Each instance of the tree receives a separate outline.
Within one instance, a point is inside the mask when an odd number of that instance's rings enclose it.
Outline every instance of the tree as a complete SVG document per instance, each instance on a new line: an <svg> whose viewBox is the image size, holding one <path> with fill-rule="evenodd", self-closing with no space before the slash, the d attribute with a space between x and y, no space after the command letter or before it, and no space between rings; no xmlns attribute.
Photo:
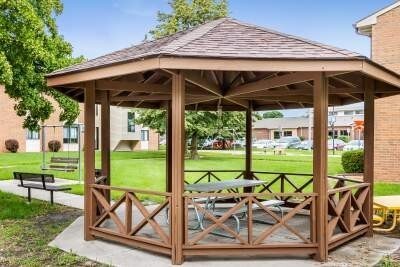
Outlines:
<svg viewBox="0 0 400 267"><path fill-rule="evenodd" d="M72 58L72 47L58 32L55 17L61 14L63 7L60 0L42 0L38 1L26 0L0 0L0 84L4 84L7 95L16 101L14 108L18 116L24 117L23 127L38 131L40 122L48 119L54 110L50 98L55 99L61 110L60 121L64 121L68 124L73 122L79 114L79 108L77 103L52 89L46 86L45 74L78 62L82 61L82 58Z"/></svg>
<svg viewBox="0 0 400 267"><path fill-rule="evenodd" d="M284 117L283 113L282 113L279 111L271 111L263 113L263 118L282 118Z"/></svg>
<svg viewBox="0 0 400 267"><path fill-rule="evenodd" d="M179 31L189 29L200 24L227 16L229 12L227 0L172 0L169 4L171 8L171 13L158 12L157 17L158 24L150 33L153 38L159 38L173 34ZM201 111L197 112L193 111L187 111L185 118L185 122L186 138L190 140L190 155L191 159L199 159L197 149L199 139L217 135L225 137L229 136L227 128L238 132L244 130L244 114L239 112L223 112L220 114L216 112ZM144 125L157 130L159 133L164 134L166 129L166 115L165 111L155 110L139 110L138 118L137 122Z"/></svg>
<svg viewBox="0 0 400 267"><path fill-rule="evenodd" d="M158 12L157 16L157 20L159 23L150 33L153 38L159 38L170 35L182 30L185 30L204 23L210 21L228 16L228 5L227 0L172 0L169 4L172 10L171 13Z"/></svg>
<svg viewBox="0 0 400 267"><path fill-rule="evenodd" d="M196 111L185 111L185 135L187 140L190 140L190 159L199 159L198 150L198 143L199 139L204 139L209 137L213 138L218 136L223 138L230 139L234 138L233 133L243 133L245 129L245 116L244 112L230 112ZM136 111L138 114L136 122L156 130L160 134L166 134L166 112L163 110L157 110L141 109Z"/></svg>

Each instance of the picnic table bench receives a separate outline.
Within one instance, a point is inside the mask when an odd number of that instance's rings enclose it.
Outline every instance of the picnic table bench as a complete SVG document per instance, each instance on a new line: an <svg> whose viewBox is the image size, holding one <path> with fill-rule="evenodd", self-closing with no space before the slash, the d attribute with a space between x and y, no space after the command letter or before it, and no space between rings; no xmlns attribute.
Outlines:
<svg viewBox="0 0 400 267"><path fill-rule="evenodd" d="M50 201L53 206L54 203L54 192L59 191L66 191L71 190L71 188L63 186L58 185L54 185L55 182L54 175L50 174L36 173L14 172L14 179L19 180L20 182L19 187L28 188L28 201L31 202L31 189L36 189L48 191L50 192Z"/></svg>

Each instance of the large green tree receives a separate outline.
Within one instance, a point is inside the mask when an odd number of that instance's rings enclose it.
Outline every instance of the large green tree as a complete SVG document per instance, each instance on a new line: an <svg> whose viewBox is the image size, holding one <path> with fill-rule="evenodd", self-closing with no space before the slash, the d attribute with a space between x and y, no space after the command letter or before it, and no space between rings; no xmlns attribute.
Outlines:
<svg viewBox="0 0 400 267"><path fill-rule="evenodd" d="M48 119L54 109L50 98L55 99L61 109L60 120L71 124L79 114L79 108L76 102L47 87L45 79L45 74L80 61L83 58L72 58L72 47L58 32L56 24L56 17L61 14L63 7L60 0L0 0L0 84L5 85L7 95L16 101L15 110L18 116L24 117L24 127L34 130L38 129L41 121Z"/></svg>
<svg viewBox="0 0 400 267"><path fill-rule="evenodd" d="M171 9L171 13L158 12L157 17L158 24L150 33L154 38L158 38L173 34L179 31L188 29L195 26L202 24L209 21L228 16L229 13L227 0L173 0L169 2Z"/></svg>
<svg viewBox="0 0 400 267"><path fill-rule="evenodd" d="M282 112L278 111L270 111L263 113L262 117L265 118L283 118L284 116Z"/></svg>
<svg viewBox="0 0 400 267"><path fill-rule="evenodd" d="M221 18L227 16L229 12L227 0L173 0L169 2L171 13L158 12L157 17L158 24L154 29L150 31L151 36L156 39L173 34L179 31L188 29L206 22ZM190 157L193 159L198 159L197 147L199 138L214 137L217 135L224 137L228 137L233 132L242 132L244 129L244 114L239 112L201 112L187 111L185 123L186 138L190 140ZM138 122L157 130L160 133L165 133L165 126L166 114L164 111L148 110L140 110L138 116Z"/></svg>

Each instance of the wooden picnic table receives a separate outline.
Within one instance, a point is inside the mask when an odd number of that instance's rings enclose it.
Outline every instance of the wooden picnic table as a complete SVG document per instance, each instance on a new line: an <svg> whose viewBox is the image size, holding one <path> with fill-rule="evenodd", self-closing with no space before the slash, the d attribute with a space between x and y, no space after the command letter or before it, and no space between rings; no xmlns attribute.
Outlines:
<svg viewBox="0 0 400 267"><path fill-rule="evenodd" d="M386 220L388 216L389 212L393 214L393 218L392 225L388 228L375 227L374 230L380 232L387 232L392 231L396 228L398 220L398 218L400 214L400 196L398 195L396 196L384 196L374 197L374 205L376 209L380 209L382 211L383 215L383 219Z"/></svg>
<svg viewBox="0 0 400 267"><path fill-rule="evenodd" d="M226 180L214 182L205 183L189 184L185 185L185 190L187 191L198 192L205 192L210 193L219 191L224 190L228 190L233 189L250 187L254 188L256 186L261 185L266 183L266 181L252 180L239 179L235 179L233 180Z"/></svg>

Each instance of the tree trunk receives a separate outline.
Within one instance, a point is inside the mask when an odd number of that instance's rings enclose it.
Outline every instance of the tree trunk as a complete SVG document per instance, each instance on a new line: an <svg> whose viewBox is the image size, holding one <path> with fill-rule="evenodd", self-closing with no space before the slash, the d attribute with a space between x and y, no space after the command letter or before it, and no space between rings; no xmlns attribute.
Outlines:
<svg viewBox="0 0 400 267"><path fill-rule="evenodd" d="M198 160L199 158L198 149L198 136L195 134L191 136L191 140L190 155L190 159L194 160Z"/></svg>

